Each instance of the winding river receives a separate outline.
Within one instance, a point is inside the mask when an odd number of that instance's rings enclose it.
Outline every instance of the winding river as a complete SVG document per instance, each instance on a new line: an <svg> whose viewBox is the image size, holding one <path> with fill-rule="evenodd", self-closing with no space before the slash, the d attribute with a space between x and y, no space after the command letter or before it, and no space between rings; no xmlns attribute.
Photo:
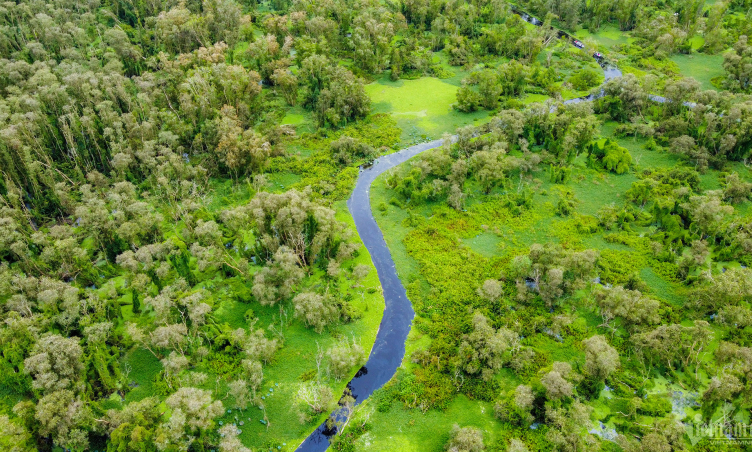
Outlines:
<svg viewBox="0 0 752 452"><path fill-rule="evenodd" d="M398 276L390 252L372 213L370 203L370 188L375 179L384 172L421 153L441 146L443 139L414 145L392 154L380 157L374 165L361 170L353 193L347 204L356 225L358 233L369 252L376 268L383 291L385 306L383 317L372 349L367 362L347 385L352 395L359 404L391 379L400 365L405 353L405 344L414 316L412 305ZM329 446L329 438L336 433L336 428L328 429L325 422L311 433L297 449L298 452L324 452ZM622 73L615 66L603 64L605 80L621 77ZM568 100L564 104L571 104L595 99L598 95L592 95ZM527 21L537 25L541 22L524 13L517 13ZM331 415L340 420L345 416L341 411L336 411ZM562 32L568 39L572 38Z"/></svg>

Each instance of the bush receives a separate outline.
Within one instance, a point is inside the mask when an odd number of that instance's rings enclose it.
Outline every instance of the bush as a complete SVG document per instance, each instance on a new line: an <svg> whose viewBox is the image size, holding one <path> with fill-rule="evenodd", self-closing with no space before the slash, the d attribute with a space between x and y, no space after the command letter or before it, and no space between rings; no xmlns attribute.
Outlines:
<svg viewBox="0 0 752 452"><path fill-rule="evenodd" d="M618 145L618 143L607 138L604 143L598 142L593 142L588 147L588 166L592 168L599 168L608 170L617 174L623 174L628 171L632 163L632 159L631 155L627 149Z"/></svg>
<svg viewBox="0 0 752 452"><path fill-rule="evenodd" d="M473 427L466 427L460 428L456 423L452 429L449 442L447 443L446 448L449 452L479 452L485 449L483 441L483 435L480 429Z"/></svg>
<svg viewBox="0 0 752 452"><path fill-rule="evenodd" d="M581 91L587 90L594 87L598 86L602 83L601 76L595 72L587 69L582 69L570 77L568 81L576 90Z"/></svg>
<svg viewBox="0 0 752 452"><path fill-rule="evenodd" d="M481 96L471 88L468 86L464 85L457 90L457 103L453 106L458 111L467 113L477 111L481 101Z"/></svg>
<svg viewBox="0 0 752 452"><path fill-rule="evenodd" d="M593 400L598 398L601 391L605 388L605 383L599 379L591 377L588 377L580 382L577 388L578 393L584 397L589 400Z"/></svg>
<svg viewBox="0 0 752 452"><path fill-rule="evenodd" d="M650 416L657 417L664 416L672 411L672 404L668 399L656 396L657 395L649 395L643 402L639 410L640 413Z"/></svg>
<svg viewBox="0 0 752 452"><path fill-rule="evenodd" d="M376 152L374 148L356 139L349 136L344 135L336 140L330 143L330 149L332 153L332 158L343 165L350 165L354 161L362 159L367 160L371 160L376 156Z"/></svg>

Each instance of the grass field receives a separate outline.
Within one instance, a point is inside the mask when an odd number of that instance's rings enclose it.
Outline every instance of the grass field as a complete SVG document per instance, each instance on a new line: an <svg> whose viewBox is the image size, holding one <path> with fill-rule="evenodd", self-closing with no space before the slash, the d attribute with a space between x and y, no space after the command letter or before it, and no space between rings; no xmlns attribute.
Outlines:
<svg viewBox="0 0 752 452"><path fill-rule="evenodd" d="M670 59L679 67L681 75L685 77L693 77L701 83L703 90L716 89L711 82L711 78L724 75L722 54L712 55L694 53L690 55L673 55Z"/></svg>
<svg viewBox="0 0 752 452"><path fill-rule="evenodd" d="M477 112L469 114L458 112L451 107L456 101L457 86L451 82L429 77L425 77L415 80L400 80L393 82L386 76L366 86L366 91L372 99L372 113L391 113L403 131L402 140L407 143L440 138L444 132L454 130L458 127L471 124L478 124L487 117L487 112Z"/></svg>
<svg viewBox="0 0 752 452"><path fill-rule="evenodd" d="M575 34L578 38L583 39L591 37L598 43L598 45L603 47L607 50L609 50L616 45L627 44L631 39L614 24L605 24L596 33L592 33L587 30L583 29L578 30Z"/></svg>

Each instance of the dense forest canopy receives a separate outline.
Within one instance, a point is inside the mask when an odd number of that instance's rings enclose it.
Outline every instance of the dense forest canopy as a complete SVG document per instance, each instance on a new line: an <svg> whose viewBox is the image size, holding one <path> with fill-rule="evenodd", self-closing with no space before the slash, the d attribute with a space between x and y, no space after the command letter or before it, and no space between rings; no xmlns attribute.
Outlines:
<svg viewBox="0 0 752 452"><path fill-rule="evenodd" d="M514 4L499 0L336 0L206 1L37 0L0 3L0 444L12 451L208 451L293 450L339 404L349 416L331 440L334 450L388 450L393 426L415 429L406 436L426 441L405 450L616 451L745 450L733 440L722 444L685 434L690 422L750 422L752 328L752 82L752 5L749 1L647 0L524 0ZM368 356L385 305L379 281L343 202L351 193L361 165L437 134L419 122L425 119L448 134L442 145L383 175L374 185L373 208L417 315L403 366L384 388L358 407L343 389ZM414 111L422 101L441 103L443 92L419 88L430 81L450 94L452 106ZM694 398L677 403L678 387ZM403 93L417 85L420 100Z"/></svg>

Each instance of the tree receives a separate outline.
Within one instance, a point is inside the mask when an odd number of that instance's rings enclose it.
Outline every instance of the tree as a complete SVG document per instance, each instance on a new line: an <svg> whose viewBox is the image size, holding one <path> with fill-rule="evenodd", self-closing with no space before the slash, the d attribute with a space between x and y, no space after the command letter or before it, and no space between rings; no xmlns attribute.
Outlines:
<svg viewBox="0 0 752 452"><path fill-rule="evenodd" d="M640 291L626 289L622 286L616 286L611 288L598 287L595 292L595 296L596 302L601 310L601 314L606 324L616 317L621 317L629 329L637 325L648 325L657 323L661 320L658 311L660 305L658 301L643 295Z"/></svg>
<svg viewBox="0 0 752 452"><path fill-rule="evenodd" d="M289 298L294 293L298 285L302 280L304 276L304 272L298 265L298 257L286 246L282 245L276 250L270 263L254 275L252 291L255 298L263 305L274 305L278 302Z"/></svg>
<svg viewBox="0 0 752 452"><path fill-rule="evenodd" d="M192 443L204 433L214 426L214 419L225 411L221 401L212 400L211 392L206 390L188 387L182 387L164 401L171 411L170 417L157 428L156 442L158 449L162 451L177 447L186 451Z"/></svg>
<svg viewBox="0 0 752 452"><path fill-rule="evenodd" d="M477 110L482 100L483 100L480 94L475 91L472 87L464 83L463 83L458 90L456 94L457 103L452 106L460 112L469 113Z"/></svg>
<svg viewBox="0 0 752 452"><path fill-rule="evenodd" d="M509 167L513 160L504 158L506 151L501 149L494 149L490 151L480 151L473 154L470 159L470 165L475 176L483 189L485 194L489 194L494 187L503 182L506 176L505 171L513 168Z"/></svg>
<svg viewBox="0 0 752 452"><path fill-rule="evenodd" d="M473 331L468 335L464 335L459 347L458 358L460 366L469 374L474 375L479 374L486 381L490 380L493 376L511 356L511 354L519 347L519 339L517 334L510 330L505 328L494 329L489 323L487 318L482 313L476 313L473 317Z"/></svg>
<svg viewBox="0 0 752 452"><path fill-rule="evenodd" d="M483 434L480 429L473 427L464 427L460 428L458 424L454 424L451 431L449 440L445 447L448 452L479 452L485 450L485 446L483 442Z"/></svg>
<svg viewBox="0 0 752 452"><path fill-rule="evenodd" d="M553 370L545 374L541 379L541 383L546 390L546 396L551 400L558 400L565 397L571 397L573 393L573 387L572 383L568 382L561 373L555 370Z"/></svg>
<svg viewBox="0 0 752 452"><path fill-rule="evenodd" d="M480 288L476 289L479 296L490 302L496 301L502 294L502 289L501 285L498 280L492 279L487 279Z"/></svg>
<svg viewBox="0 0 752 452"><path fill-rule="evenodd" d="M597 168L604 168L617 174L623 174L627 172L632 164L632 156L626 148L619 146L617 142L607 139L602 145L598 142L591 143L588 147L588 162L589 166Z"/></svg>
<svg viewBox="0 0 752 452"><path fill-rule="evenodd" d="M241 410L245 410L249 404L254 399L248 389L249 384L246 380L240 379L232 381L228 385L229 390L228 394L234 399L235 407ZM254 396L257 387L253 389Z"/></svg>
<svg viewBox="0 0 752 452"><path fill-rule="evenodd" d="M271 153L271 144L251 129L243 130L237 117L234 107L225 105L222 109L217 120L217 129L219 137L219 141L215 149L221 163L233 173L237 179L238 175L250 172L260 172Z"/></svg>
<svg viewBox="0 0 752 452"><path fill-rule="evenodd" d="M725 177L725 187L723 193L724 200L725 200L733 204L739 203L745 200L752 199L752 182L747 182L742 180L737 173L731 173Z"/></svg>
<svg viewBox="0 0 752 452"><path fill-rule="evenodd" d="M364 159L368 161L373 159L376 155L376 151L373 147L349 136L343 135L338 139L331 142L330 149L334 159L343 165L349 165L354 161Z"/></svg>
<svg viewBox="0 0 752 452"><path fill-rule="evenodd" d="M276 69L272 76L272 80L276 89L281 93L288 105L293 106L297 105L298 93L298 78L288 70L282 69Z"/></svg>
<svg viewBox="0 0 752 452"><path fill-rule="evenodd" d="M547 432L546 436L549 441L554 444L555 450L565 452L574 452L582 450L591 450L595 445L595 441L588 432L589 426L591 425L590 416L592 412L592 408L576 400L568 409L564 408L546 408L546 417L551 428Z"/></svg>
<svg viewBox="0 0 752 452"><path fill-rule="evenodd" d="M92 419L90 410L86 403L70 389L50 391L40 398L36 406L35 418L39 423L39 433L43 436L51 436L55 443L64 447L76 450L84 450L88 448L89 440L87 431L91 424Z"/></svg>
<svg viewBox="0 0 752 452"><path fill-rule="evenodd" d="M340 317L340 309L333 295L327 294L323 295L311 292L304 292L297 295L293 298L293 304L295 308L295 318L302 319L305 325L313 328L317 333L321 333L327 325L337 322Z"/></svg>
<svg viewBox="0 0 752 452"><path fill-rule="evenodd" d="M583 341L583 345L585 346L586 360L585 368L589 375L600 380L604 380L614 371L620 366L619 354L616 349L609 345L604 336L599 335L595 335Z"/></svg>
<svg viewBox="0 0 752 452"><path fill-rule="evenodd" d="M499 104L499 98L502 92L502 87L499 80L499 76L496 72L489 69L486 69L473 75L477 83L480 96L480 103L485 109L490 110L497 108Z"/></svg>
<svg viewBox="0 0 752 452"><path fill-rule="evenodd" d="M370 111L370 97L366 94L363 81L357 78L348 70L339 66L332 66L329 83L321 91L313 111L320 127L329 126L338 128L358 119L364 118Z"/></svg>
<svg viewBox="0 0 752 452"><path fill-rule="evenodd" d="M31 452L36 449L33 444L31 436L24 426L14 420L12 420L5 414L0 417L0 444L7 452Z"/></svg>
<svg viewBox="0 0 752 452"><path fill-rule="evenodd" d="M339 380L345 377L355 365L359 365L362 361L364 356L364 352L361 346L354 341L350 343L346 340L330 348L327 352L329 359L329 366L330 370L336 379Z"/></svg>
<svg viewBox="0 0 752 452"><path fill-rule="evenodd" d="M723 204L721 198L721 193L718 191L711 191L706 195L689 196L689 201L681 204L682 209L688 212L692 222L690 227L701 234L703 238L708 237L715 238L722 231L724 223L727 217L733 214L734 208Z"/></svg>
<svg viewBox="0 0 752 452"><path fill-rule="evenodd" d="M597 86L601 84L601 78L596 72L586 69L581 69L571 76L568 81L576 90L580 91L584 91Z"/></svg>
<svg viewBox="0 0 752 452"><path fill-rule="evenodd" d="M305 410L310 412L313 415L317 415L331 409L335 401L333 391L328 386L311 381L301 384L296 396L298 403L303 406ZM308 415L303 414L303 419L309 419Z"/></svg>
<svg viewBox="0 0 752 452"><path fill-rule="evenodd" d="M253 361L262 361L267 364L273 357L279 346L278 339L266 339L263 329L257 329L247 334L244 329L240 328L233 332L233 341L240 346L248 358ZM253 375L260 373L261 369L260 364L254 364L250 367L244 359L243 366L246 372L246 377L253 382L254 379Z"/></svg>
<svg viewBox="0 0 752 452"><path fill-rule="evenodd" d="M244 446L238 437L242 431L239 428L232 424L228 424L219 429L220 436L219 449L222 452L250 452L250 449Z"/></svg>
<svg viewBox="0 0 752 452"><path fill-rule="evenodd" d="M252 394L252 399L255 399L257 391L263 381L263 369L261 364L259 361L251 359L247 359L242 361L243 374L247 377L247 381L243 380L247 385L246 391L249 387ZM245 397L245 394L241 394L242 397Z"/></svg>
<svg viewBox="0 0 752 452"><path fill-rule="evenodd" d="M335 257L339 262L349 257L359 246L349 241L352 233L345 224L335 219L335 212L311 199L312 192L309 188L302 192L293 189L281 194L258 192L247 206L238 207L230 226L237 231L252 221L252 230L256 238L256 254L259 259L268 260L274 256L274 260L279 259L280 265L288 266L288 254L292 252L298 264L303 267L313 264L318 260L327 261ZM280 255L276 254L281 246L286 247Z"/></svg>
<svg viewBox="0 0 752 452"><path fill-rule="evenodd" d="M696 288L692 295L697 301L699 307L715 311L724 308L737 306L752 299L752 269L746 268L731 268L719 275L715 275L711 281L702 287Z"/></svg>
<svg viewBox="0 0 752 452"><path fill-rule="evenodd" d="M54 334L50 334L40 339L31 351L31 356L24 361L24 370L33 377L33 387L43 393L49 393L62 390L71 390L77 392L81 390L80 383L83 376L84 366L82 361L83 351L79 343L79 339L75 337L67 338Z"/></svg>
<svg viewBox="0 0 752 452"><path fill-rule="evenodd" d="M723 68L727 73L726 86L730 89L735 91L748 92L752 91L752 47L748 42L748 36L742 34L733 47L733 52L727 52L724 56Z"/></svg>
<svg viewBox="0 0 752 452"><path fill-rule="evenodd" d="M633 340L637 349L645 357L651 360L656 359L664 362L669 369L688 367L690 363L699 364L700 354L712 339L713 335L708 323L704 321L696 321L693 326L684 326L676 324L662 325L653 330L634 336Z"/></svg>
<svg viewBox="0 0 752 452"><path fill-rule="evenodd" d="M507 449L507 452L529 452L529 450L525 444L521 440L514 438L512 440L511 438L509 445Z"/></svg>

